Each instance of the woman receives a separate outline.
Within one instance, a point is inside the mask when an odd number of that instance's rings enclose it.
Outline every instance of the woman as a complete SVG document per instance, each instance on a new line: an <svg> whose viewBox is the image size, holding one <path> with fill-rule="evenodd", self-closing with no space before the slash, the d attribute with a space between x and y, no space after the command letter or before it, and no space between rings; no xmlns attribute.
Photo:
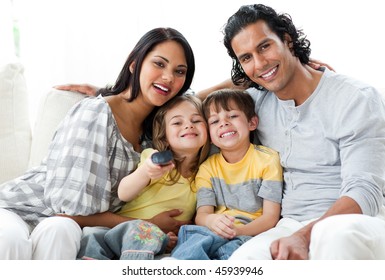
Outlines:
<svg viewBox="0 0 385 280"><path fill-rule="evenodd" d="M162 105L175 96L183 94L191 85L195 69L194 55L189 44L182 34L172 28L156 28L145 34L134 47L120 73L114 87L100 89L100 95L84 99L70 110L55 134L46 158L40 166L28 171L22 176L0 186L0 259L75 259L79 246L82 226L103 226L112 227L128 219L113 213L123 206L117 195L117 188L121 179L132 172L137 167L142 149L149 146L151 139L152 119L157 107ZM172 218L180 214L178 209L156 215L150 221L160 226L164 231L175 231L182 223Z"/></svg>

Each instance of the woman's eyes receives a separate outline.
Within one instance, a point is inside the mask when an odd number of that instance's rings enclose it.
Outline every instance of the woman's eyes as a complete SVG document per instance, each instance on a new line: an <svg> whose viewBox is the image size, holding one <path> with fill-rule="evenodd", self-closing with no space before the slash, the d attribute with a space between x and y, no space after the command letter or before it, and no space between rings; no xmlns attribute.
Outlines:
<svg viewBox="0 0 385 280"><path fill-rule="evenodd" d="M176 68L175 73L180 76L185 76L187 71L186 69L177 69ZM159 61L155 61L154 63L157 67L161 68L165 68L166 66L167 65L163 62Z"/></svg>
<svg viewBox="0 0 385 280"><path fill-rule="evenodd" d="M176 73L181 76L187 75L186 74L186 70L176 70Z"/></svg>
<svg viewBox="0 0 385 280"><path fill-rule="evenodd" d="M157 61L153 63L160 67L164 67L165 66L163 62L159 62Z"/></svg>

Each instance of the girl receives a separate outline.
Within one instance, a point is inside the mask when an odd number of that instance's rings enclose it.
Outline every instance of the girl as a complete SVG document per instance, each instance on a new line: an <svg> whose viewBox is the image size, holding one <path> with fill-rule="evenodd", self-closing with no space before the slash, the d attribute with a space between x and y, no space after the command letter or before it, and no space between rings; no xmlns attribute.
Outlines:
<svg viewBox="0 0 385 280"><path fill-rule="evenodd" d="M158 214L171 209L182 209L182 213L174 219L187 223L191 221L195 212L196 202L196 197L194 181L195 175L201 162L207 157L209 147L207 126L203 114L201 102L198 98L192 95L186 95L175 98L159 109L154 119L154 137L153 142L155 150L150 148L143 151L140 165L134 172L123 178L119 185L118 192L119 198L128 202L118 214L137 219L123 223L111 229L98 227L85 228L78 257L82 259L153 259L158 254L163 254L168 244L168 249L172 249L176 243L176 231L164 232L154 224L152 218ZM150 155L158 150L162 151L171 149L174 159L165 165L154 164Z"/></svg>
<svg viewBox="0 0 385 280"><path fill-rule="evenodd" d="M114 86L100 90L101 95L85 99L76 105L67 115L59 127L50 146L46 159L38 166L28 171L22 176L0 186L0 259L75 259L80 245L81 226L106 226L111 227L130 219L113 213L120 209L123 203L117 196L118 185L122 178L131 173L137 167L142 149L148 146L151 140L153 110L188 90L191 84L195 69L194 55L189 44L183 35L173 28L156 28L145 34L134 47L120 73ZM179 223L172 217L180 212L176 209L163 213L151 218L155 224L159 223L165 231L177 230Z"/></svg>

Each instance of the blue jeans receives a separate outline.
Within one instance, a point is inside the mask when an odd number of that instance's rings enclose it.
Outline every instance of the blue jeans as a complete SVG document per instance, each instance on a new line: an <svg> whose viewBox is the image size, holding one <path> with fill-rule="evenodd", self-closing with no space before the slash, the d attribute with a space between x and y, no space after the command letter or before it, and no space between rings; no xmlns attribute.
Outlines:
<svg viewBox="0 0 385 280"><path fill-rule="evenodd" d="M171 257L178 259L191 260L227 260L235 250L251 238L251 236L237 236L231 240L223 238L210 230L206 227L193 225L185 225L180 228L178 236L178 244L171 253Z"/></svg>
<svg viewBox="0 0 385 280"><path fill-rule="evenodd" d="M111 229L103 227L85 227L82 234L81 245L78 255L78 259L88 259L109 260L113 259L128 260L153 260L155 255L164 253L169 239L166 234L154 224L140 220L133 220L122 223Z"/></svg>

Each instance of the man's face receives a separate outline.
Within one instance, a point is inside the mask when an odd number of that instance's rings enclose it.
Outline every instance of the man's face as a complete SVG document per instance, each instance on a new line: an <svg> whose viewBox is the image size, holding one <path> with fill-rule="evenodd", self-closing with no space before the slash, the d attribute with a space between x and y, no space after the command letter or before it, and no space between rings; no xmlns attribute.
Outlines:
<svg viewBox="0 0 385 280"><path fill-rule="evenodd" d="M248 25L237 34L231 41L231 45L246 75L254 82L273 92L278 93L286 88L290 82L294 72L296 60L290 50L288 41L282 42L278 36L269 28L265 21L260 20L255 23Z"/></svg>

